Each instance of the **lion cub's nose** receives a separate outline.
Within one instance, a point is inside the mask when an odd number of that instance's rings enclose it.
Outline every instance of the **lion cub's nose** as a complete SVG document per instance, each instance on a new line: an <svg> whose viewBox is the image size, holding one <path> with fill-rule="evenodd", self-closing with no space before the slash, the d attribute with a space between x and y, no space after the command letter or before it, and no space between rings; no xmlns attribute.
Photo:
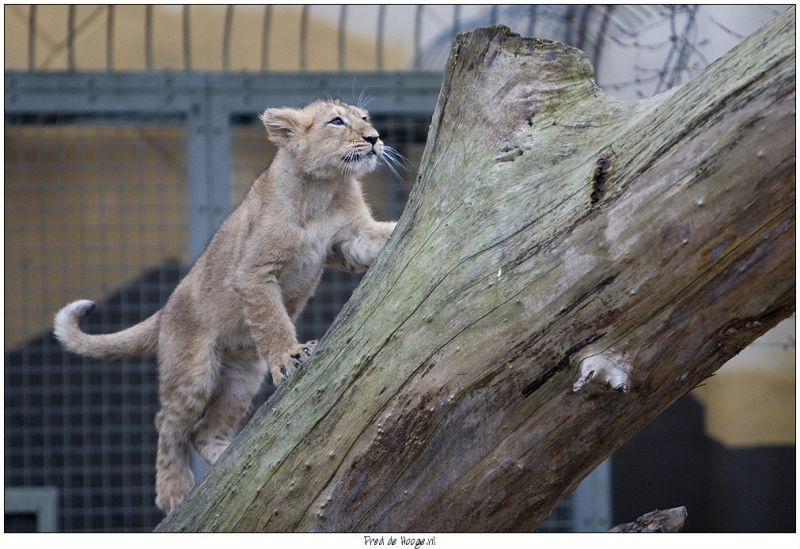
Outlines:
<svg viewBox="0 0 800 549"><path fill-rule="evenodd" d="M373 145L377 143L379 136L376 132L375 134L363 135L363 138L368 142Z"/></svg>

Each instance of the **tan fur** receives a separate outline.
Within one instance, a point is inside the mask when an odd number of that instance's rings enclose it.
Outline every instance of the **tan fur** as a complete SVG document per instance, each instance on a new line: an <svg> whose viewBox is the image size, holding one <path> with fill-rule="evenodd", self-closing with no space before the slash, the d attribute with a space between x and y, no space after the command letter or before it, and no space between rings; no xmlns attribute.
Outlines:
<svg viewBox="0 0 800 549"><path fill-rule="evenodd" d="M335 100L315 102L303 109L268 109L262 116L269 138L280 147L270 167L257 178L241 205L226 219L196 263L174 291L163 308L144 322L115 334L89 335L80 330L79 321L94 305L85 299L65 306L55 317L55 334L68 350L96 358L109 358L158 351L161 408L155 420L159 434L156 477L157 505L167 513L179 505L195 483L189 465L189 443L211 464L229 445L233 430L250 405L268 369L277 386L310 357L317 342L297 343L294 322L316 287L326 263L348 271L363 271L370 265L393 231L395 223L374 221L366 204L357 177L374 169L385 148L363 110ZM347 124L342 126L330 123L338 116Z"/></svg>

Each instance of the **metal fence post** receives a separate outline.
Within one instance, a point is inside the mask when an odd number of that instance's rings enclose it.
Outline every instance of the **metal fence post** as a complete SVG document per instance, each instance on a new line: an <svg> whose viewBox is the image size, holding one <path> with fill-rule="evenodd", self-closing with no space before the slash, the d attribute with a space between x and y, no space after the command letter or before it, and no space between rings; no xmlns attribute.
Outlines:
<svg viewBox="0 0 800 549"><path fill-rule="evenodd" d="M606 532L612 527L611 520L611 457L604 461L582 481L573 494L573 532Z"/></svg>
<svg viewBox="0 0 800 549"><path fill-rule="evenodd" d="M216 231L229 212L230 206L230 184L229 180L230 152L230 114L215 98L215 90L212 81L206 80L202 91L191 104L187 119L187 145L189 208L189 251L190 261L194 262L201 254Z"/></svg>
<svg viewBox="0 0 800 549"><path fill-rule="evenodd" d="M191 105L187 118L187 146L189 213L189 252L190 262L194 263L202 253L229 212L230 206L230 114L220 102L215 100L215 91L212 80L205 80L202 91ZM192 447L190 461L195 480L200 481L210 468Z"/></svg>

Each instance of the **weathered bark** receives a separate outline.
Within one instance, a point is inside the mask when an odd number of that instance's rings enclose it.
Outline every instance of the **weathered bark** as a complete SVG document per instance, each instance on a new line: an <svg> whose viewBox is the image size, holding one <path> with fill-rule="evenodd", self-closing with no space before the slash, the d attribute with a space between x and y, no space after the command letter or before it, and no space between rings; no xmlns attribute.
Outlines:
<svg viewBox="0 0 800 549"><path fill-rule="evenodd" d="M320 344L313 361L262 408L206 478L160 530L349 531L529 531L598 464L676 399L700 383L742 348L795 309L795 252L794 9L790 10L678 90L636 103L622 103L607 96L594 82L586 55L562 44L522 38L499 26L459 35L452 49L417 183L396 232Z"/></svg>
<svg viewBox="0 0 800 549"><path fill-rule="evenodd" d="M618 525L609 530L609 532L616 533L673 533L678 532L682 529L688 514L686 508L682 506L665 510L656 510L638 517L635 521Z"/></svg>

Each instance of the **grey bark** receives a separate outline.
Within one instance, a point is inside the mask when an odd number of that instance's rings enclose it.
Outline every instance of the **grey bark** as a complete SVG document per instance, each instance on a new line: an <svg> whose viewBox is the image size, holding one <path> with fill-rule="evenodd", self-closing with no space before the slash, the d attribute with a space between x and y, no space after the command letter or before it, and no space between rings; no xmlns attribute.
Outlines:
<svg viewBox="0 0 800 549"><path fill-rule="evenodd" d="M609 532L616 533L673 533L681 531L688 516L686 508L684 506L663 510L656 510L641 516L634 521L618 525L609 530Z"/></svg>
<svg viewBox="0 0 800 549"><path fill-rule="evenodd" d="M453 46L416 185L394 235L321 342L311 363L266 403L184 504L158 527L162 531L530 531L601 461L745 346L795 310L795 99L794 14L793 7L683 87L637 103L616 102L595 85L586 55L564 44L521 38L498 26L458 35Z"/></svg>

